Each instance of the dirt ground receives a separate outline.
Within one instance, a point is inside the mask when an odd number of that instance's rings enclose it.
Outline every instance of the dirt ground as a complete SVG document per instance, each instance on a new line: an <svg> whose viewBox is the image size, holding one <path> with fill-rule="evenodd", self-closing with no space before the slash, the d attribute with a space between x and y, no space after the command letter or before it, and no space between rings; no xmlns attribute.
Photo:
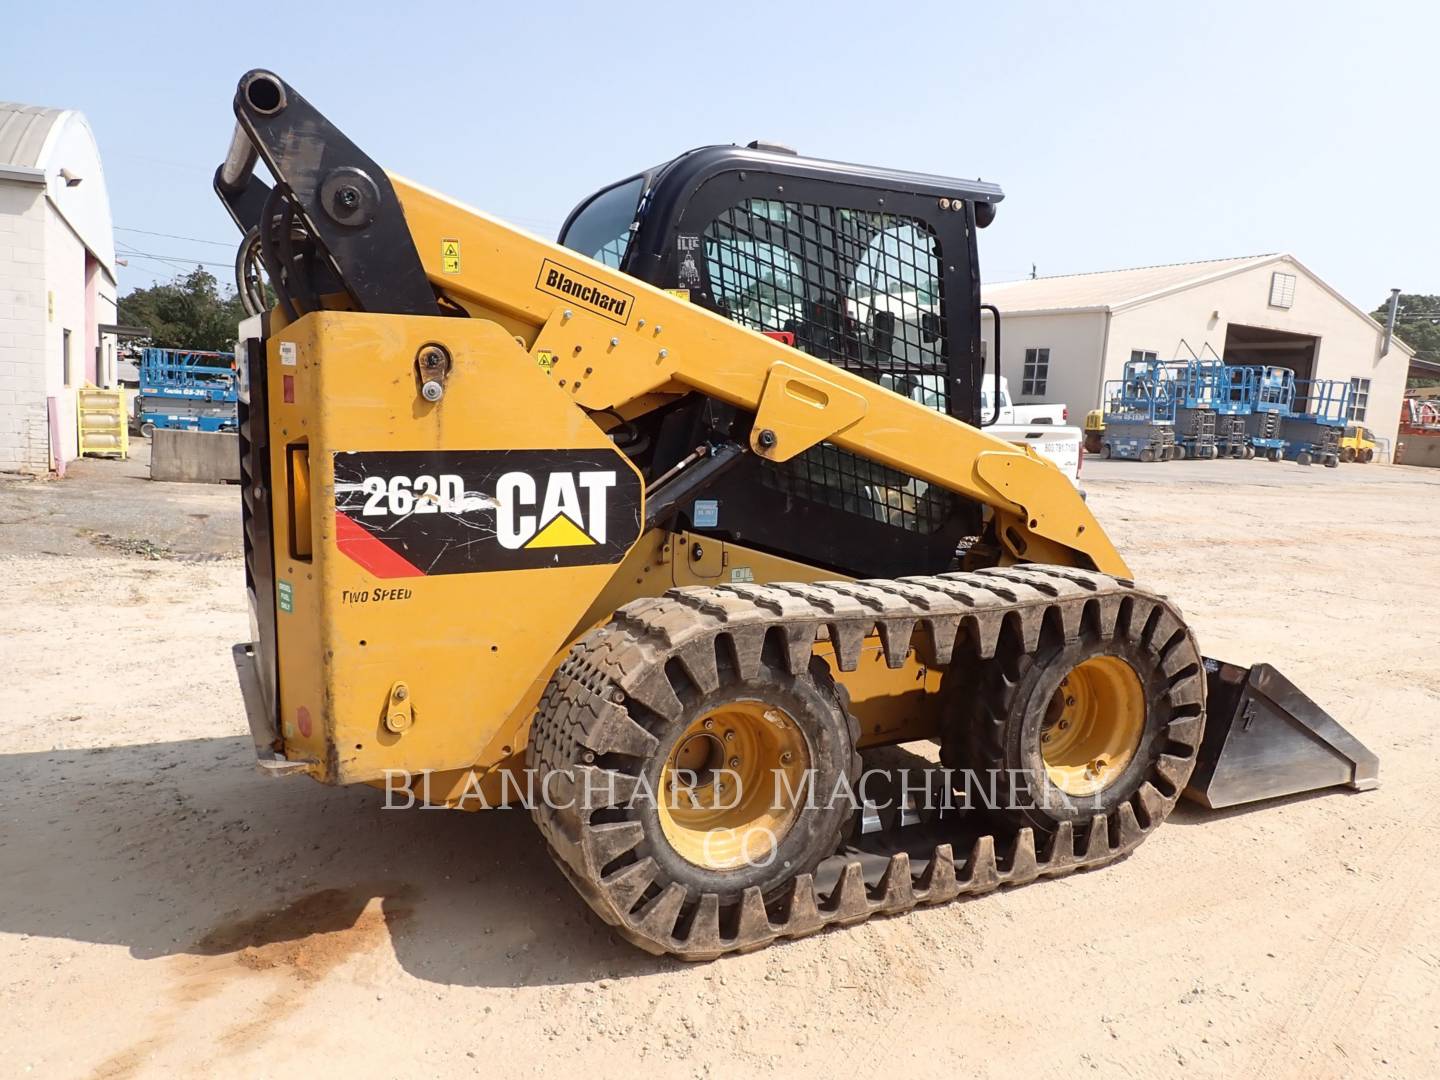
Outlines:
<svg viewBox="0 0 1440 1080"><path fill-rule="evenodd" d="M1210 814L1186 805L1132 857L1103 871L1042 883L696 967L650 958L619 942L571 892L522 813L381 812L379 794L257 775L228 649L246 635L235 489L150 484L140 463L82 462L63 483L0 481L0 664L13 694L0 740L0 1074L62 1076L208 1076L533 1074L739 1076L769 1071L848 1075L1352 1077L1440 1074L1440 829L1431 761L1440 755L1440 602L1440 471L1364 465L1330 470L1260 462L1086 463L1090 502L1142 581L1177 598L1212 656L1274 662L1382 757L1380 791L1293 799L1242 812Z"/></svg>

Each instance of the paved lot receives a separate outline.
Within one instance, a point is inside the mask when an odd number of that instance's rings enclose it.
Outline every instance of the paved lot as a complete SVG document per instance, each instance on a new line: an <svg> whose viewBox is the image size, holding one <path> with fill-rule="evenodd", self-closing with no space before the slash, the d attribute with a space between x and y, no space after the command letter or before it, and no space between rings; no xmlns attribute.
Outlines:
<svg viewBox="0 0 1440 1080"><path fill-rule="evenodd" d="M741 1076L769 1070L830 1075L1123 1076L1426 1076L1440 1074L1440 847L1432 763L1440 752L1440 609L1429 595L1440 580L1440 472L1360 465L1327 470L1255 461L1136 465L1088 461L1089 501L1141 580L1177 598L1210 654L1276 663L1382 756L1382 790L1368 795L1328 795L1213 816L1187 807L1132 857L1106 870L891 919L700 967L649 958L618 942L569 891L523 814L381 813L377 793L256 776L227 649L246 635L235 490L151 484L136 467L84 462L64 484L0 481L0 620L13 700L0 733L0 1033L4 1074L286 1076L317 1069L348 1076L582 1072L588 1076Z"/></svg>

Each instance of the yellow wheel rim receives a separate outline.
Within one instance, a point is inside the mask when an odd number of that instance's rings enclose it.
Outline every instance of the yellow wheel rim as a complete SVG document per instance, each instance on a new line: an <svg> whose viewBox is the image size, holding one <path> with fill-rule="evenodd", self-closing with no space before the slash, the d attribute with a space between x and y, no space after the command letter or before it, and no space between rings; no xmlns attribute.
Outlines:
<svg viewBox="0 0 1440 1080"><path fill-rule="evenodd" d="M1116 656L1100 656L1084 661L1071 670L1053 695L1041 733L1041 754L1050 782L1071 797L1097 794L1115 780L1129 765L1139 747L1145 726L1146 704L1142 683L1132 667Z"/></svg>
<svg viewBox="0 0 1440 1080"><path fill-rule="evenodd" d="M711 870L731 869L769 858L797 820L805 797L802 787L811 759L805 736L786 711L759 701L740 701L721 706L696 719L679 738L663 766L657 800L662 831L672 848L690 863Z"/></svg>

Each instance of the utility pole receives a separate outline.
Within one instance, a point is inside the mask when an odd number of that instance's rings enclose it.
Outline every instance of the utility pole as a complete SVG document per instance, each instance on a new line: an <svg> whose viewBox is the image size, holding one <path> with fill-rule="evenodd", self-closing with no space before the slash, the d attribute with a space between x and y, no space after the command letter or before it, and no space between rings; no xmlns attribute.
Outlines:
<svg viewBox="0 0 1440 1080"><path fill-rule="evenodd" d="M1381 358L1387 355L1391 345L1398 309L1399 299L1401 291L1399 288L1392 288L1388 310L1384 337L1380 354Z"/></svg>

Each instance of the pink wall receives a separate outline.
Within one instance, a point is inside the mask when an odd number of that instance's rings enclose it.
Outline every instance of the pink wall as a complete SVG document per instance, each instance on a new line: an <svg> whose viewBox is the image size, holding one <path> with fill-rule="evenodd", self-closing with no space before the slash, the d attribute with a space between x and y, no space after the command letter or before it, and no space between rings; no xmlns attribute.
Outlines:
<svg viewBox="0 0 1440 1080"><path fill-rule="evenodd" d="M85 255L85 264L84 333L79 347L84 351L84 369L87 381L93 385L100 385L98 366L99 333L96 313L100 266L98 261L86 250Z"/></svg>

